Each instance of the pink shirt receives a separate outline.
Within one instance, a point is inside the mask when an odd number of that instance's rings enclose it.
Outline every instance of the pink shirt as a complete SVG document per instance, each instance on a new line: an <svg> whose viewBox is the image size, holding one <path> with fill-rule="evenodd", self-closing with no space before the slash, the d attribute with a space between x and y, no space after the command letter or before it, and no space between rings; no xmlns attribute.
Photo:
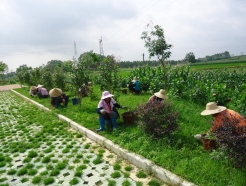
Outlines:
<svg viewBox="0 0 246 186"><path fill-rule="evenodd" d="M100 100L100 102L99 102L97 107L100 108L102 108L106 110L108 114L109 112L110 114L110 110L105 100ZM111 99L110 104L111 110L112 112L115 103L117 102L112 98Z"/></svg>
<svg viewBox="0 0 246 186"><path fill-rule="evenodd" d="M41 87L42 88L38 88L38 92L39 92L43 95L48 95L48 92L45 88Z"/></svg>

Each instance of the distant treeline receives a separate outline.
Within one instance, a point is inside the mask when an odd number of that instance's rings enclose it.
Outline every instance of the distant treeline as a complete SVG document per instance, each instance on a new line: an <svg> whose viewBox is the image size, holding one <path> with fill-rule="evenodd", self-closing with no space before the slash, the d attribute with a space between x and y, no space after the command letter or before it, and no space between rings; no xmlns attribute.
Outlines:
<svg viewBox="0 0 246 186"><path fill-rule="evenodd" d="M153 67L156 66L160 66L161 64L161 62L156 60L151 60L153 61L124 61L118 62L119 67L122 68L133 68L143 66L149 66ZM176 65L181 63L185 63L184 62L180 60L174 61L176 60L169 60L167 61L166 62L166 63L172 65Z"/></svg>
<svg viewBox="0 0 246 186"><path fill-rule="evenodd" d="M222 53L218 53L210 56L208 54L206 57L202 58L198 58L197 62L201 62L212 61L216 60L227 59L231 57L230 53L227 51L226 51Z"/></svg>

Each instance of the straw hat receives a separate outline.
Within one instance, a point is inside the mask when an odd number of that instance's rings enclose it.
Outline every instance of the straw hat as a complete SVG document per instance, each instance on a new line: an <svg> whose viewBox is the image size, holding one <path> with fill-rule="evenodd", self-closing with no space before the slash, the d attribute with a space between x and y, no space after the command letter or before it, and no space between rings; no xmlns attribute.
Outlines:
<svg viewBox="0 0 246 186"><path fill-rule="evenodd" d="M104 91L102 94L101 100L102 99L104 99L115 96L109 93L111 92L107 91Z"/></svg>
<svg viewBox="0 0 246 186"><path fill-rule="evenodd" d="M168 98L166 94L164 89L160 89L160 91L153 94L157 97L163 99L167 99Z"/></svg>
<svg viewBox="0 0 246 186"><path fill-rule="evenodd" d="M227 109L226 107L222 106L217 106L215 102L210 102L206 104L206 109L200 113L202 114L200 115L209 115L218 113L223 111Z"/></svg>
<svg viewBox="0 0 246 186"><path fill-rule="evenodd" d="M37 89L37 87L35 86L31 86L30 90L32 91Z"/></svg>
<svg viewBox="0 0 246 186"><path fill-rule="evenodd" d="M62 94L62 90L58 88L54 88L49 91L49 95L52 97L57 97L61 95Z"/></svg>
<svg viewBox="0 0 246 186"><path fill-rule="evenodd" d="M39 84L37 87L38 88L40 88L44 86Z"/></svg>
<svg viewBox="0 0 246 186"><path fill-rule="evenodd" d="M138 80L136 76L135 76L132 81L133 82L139 81Z"/></svg>

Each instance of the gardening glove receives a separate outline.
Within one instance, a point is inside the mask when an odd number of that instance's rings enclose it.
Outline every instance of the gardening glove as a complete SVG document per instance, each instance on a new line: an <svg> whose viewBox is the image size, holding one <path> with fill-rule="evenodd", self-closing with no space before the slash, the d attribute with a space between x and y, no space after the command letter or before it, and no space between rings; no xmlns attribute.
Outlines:
<svg viewBox="0 0 246 186"><path fill-rule="evenodd" d="M126 106L121 106L121 108L126 109L128 107Z"/></svg>
<svg viewBox="0 0 246 186"><path fill-rule="evenodd" d="M101 114L106 114L106 110L105 109L101 109L103 110L100 110Z"/></svg>

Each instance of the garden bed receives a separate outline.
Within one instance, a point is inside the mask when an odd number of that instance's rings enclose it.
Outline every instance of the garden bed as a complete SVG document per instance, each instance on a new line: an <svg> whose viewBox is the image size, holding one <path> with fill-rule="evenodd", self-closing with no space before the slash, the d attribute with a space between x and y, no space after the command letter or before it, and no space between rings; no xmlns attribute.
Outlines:
<svg viewBox="0 0 246 186"><path fill-rule="evenodd" d="M203 133L209 130L210 126L209 121L210 118L201 116L200 112L206 108L202 107L188 101L176 99L170 96L169 98L173 103L180 116L178 120L180 128L172 134L157 141L153 141L153 139L142 132L137 125L124 125L122 118L117 121L118 125L117 131L106 131L99 134L111 140L115 143L128 150L136 153L152 161L158 165L198 185L210 185L223 186L229 184L242 186L246 184L245 169L237 169L232 166L227 159L215 152L209 153L203 149L202 141L196 141L193 136L199 133ZM99 125L98 122L98 117L95 110L101 95L101 93L95 86L94 90L98 99L92 101L89 97L83 98L82 107L77 106L73 106L71 102L69 103L68 108L55 110L56 113L59 113L71 119L85 127L95 132ZM117 100L120 104L133 107L147 101L150 96L151 95L142 93L143 94L137 96L128 94L126 95L121 95ZM36 101L42 104L46 107L51 108L49 100L40 100L37 98L32 98ZM19 92L28 97L28 89L15 89ZM120 115L125 111L119 109ZM196 173L199 169L199 175Z"/></svg>
<svg viewBox="0 0 246 186"><path fill-rule="evenodd" d="M129 164L107 150L102 148L95 143L76 131L70 129L68 125L60 120L51 113L44 112L32 105L15 96L10 91L0 92L0 147L0 184L5 185L19 185L23 184L30 185L47 185L51 184L70 185L80 185L84 184L91 185L99 185L103 183L114 184L134 184L138 185L145 184L149 182L160 183L156 179L143 173L134 166ZM145 178L138 178L138 173L139 173L145 174Z"/></svg>

